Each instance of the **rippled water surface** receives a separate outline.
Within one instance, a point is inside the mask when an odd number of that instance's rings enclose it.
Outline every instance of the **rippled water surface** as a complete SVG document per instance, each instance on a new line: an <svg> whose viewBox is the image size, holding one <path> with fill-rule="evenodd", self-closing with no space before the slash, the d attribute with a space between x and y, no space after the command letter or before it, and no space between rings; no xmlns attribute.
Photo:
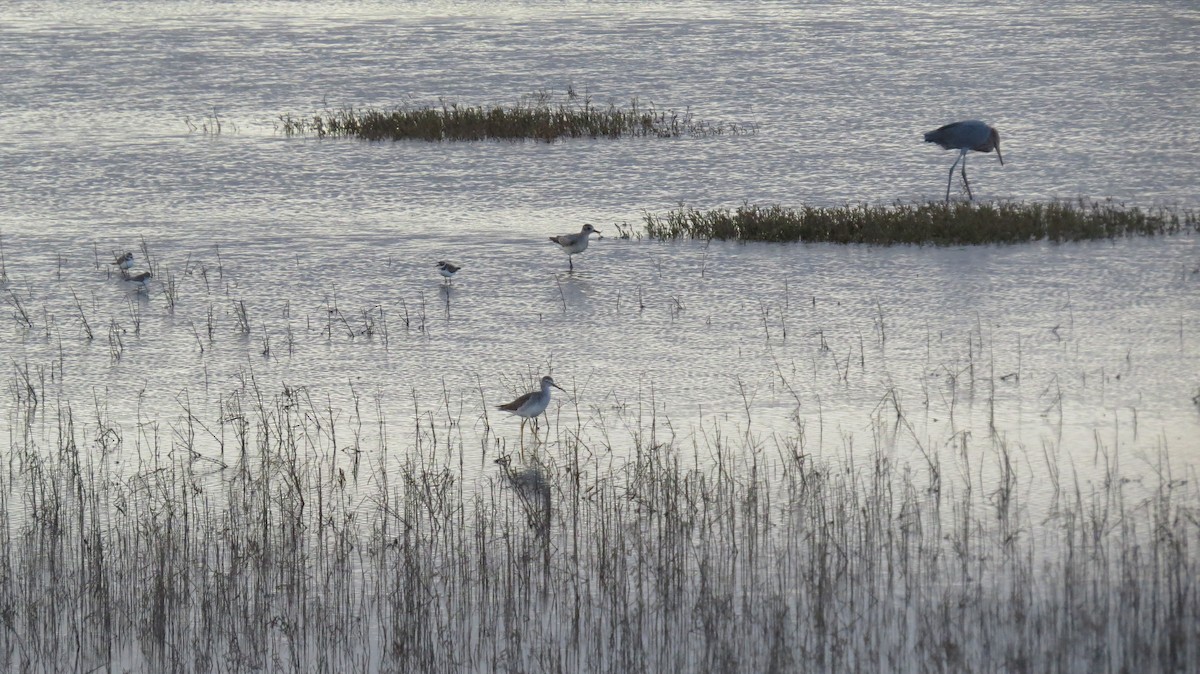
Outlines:
<svg viewBox="0 0 1200 674"><path fill-rule="evenodd" d="M1112 199L1145 207L1199 209L1200 6L1190 1L666 2L230 2L5 0L0 9L0 662L11 671L866 671L1188 671L1197 658L1196 468L1200 463L1200 244L1194 231L1156 238L959 248L663 242L640 239L642 216L678 208L911 203L942 199L953 154L922 142L922 133L956 119L982 118L1000 129L1005 163L975 153L968 167L978 200ZM364 142L283 136L279 117L366 106L511 104L533 93L571 90L601 106L637 101L755 130L754 134L552 142ZM497 408L550 372L561 385L534 436ZM573 264L547 238L587 224L603 232ZM109 261L126 249L155 277L144 290L117 278ZM444 258L464 267L446 286L433 265Z"/></svg>
<svg viewBox="0 0 1200 674"><path fill-rule="evenodd" d="M952 155L921 142L921 133L953 119L981 117L1001 130L1006 166L983 154L969 159L976 196L985 199L1107 198L1188 207L1200 205L1200 141L1191 131L1200 99L1199 9L1187 2L994 3L445 3L439 4L9 2L0 7L0 223L9 309L0 326L7 367L38 373L50 398L96 408L130 432L146 419L174 420L188 408L215 419L224 396L251 374L268 390L297 385L345 410L361 395L396 443L415 412L452 409L469 437L490 423L513 444L517 422L487 411L550 371L571 392L552 407L557 424L583 418L592 432L606 413L653 401L686 436L714 423L770 436L803 430L815 451L841 457L851 445L894 447L902 456L967 434L999 436L1039 455L1045 445L1087 464L1100 444L1145 457L1166 448L1176 462L1199 460L1200 250L1194 237L956 249L673 243L619 239L615 225L674 207L907 201L940 198ZM526 93L570 87L604 105L638 99L712 120L756 125L755 135L531 143L369 143L282 137L277 117L345 106L513 102ZM105 263L113 251L133 249L144 263L143 242L160 274L144 293L115 280ZM576 231L587 221L603 231L570 275L547 235ZM881 401L900 404L914 431L880 440ZM432 263L445 257L465 266L452 288L443 287Z"/></svg>

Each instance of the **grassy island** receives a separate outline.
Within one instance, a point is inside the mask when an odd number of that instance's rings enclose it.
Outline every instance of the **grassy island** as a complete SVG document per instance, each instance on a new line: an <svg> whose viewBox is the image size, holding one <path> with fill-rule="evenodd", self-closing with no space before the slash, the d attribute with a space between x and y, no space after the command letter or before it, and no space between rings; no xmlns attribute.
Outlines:
<svg viewBox="0 0 1200 674"><path fill-rule="evenodd" d="M393 140L454 141L505 140L535 140L549 142L565 138L674 137L753 133L753 126L707 122L697 119L688 110L680 111L642 104L635 97L628 107L594 105L590 98L571 95L556 103L549 95L536 95L523 98L513 105L464 105L443 101L437 106L398 107L393 109L353 108L329 110L306 117L280 116L280 127L287 136L313 134L320 138L355 138L374 141Z"/></svg>
<svg viewBox="0 0 1200 674"><path fill-rule="evenodd" d="M738 208L703 210L685 207L660 215L647 213L644 219L646 237L665 240L684 238L776 242L831 242L835 243L965 245L1049 240L1058 242L1142 235L1157 235L1196 230L1200 215L1192 211L1160 208L1145 209L1108 201L1081 200L1043 203L951 203L896 204L885 206L861 205L787 208L779 205L761 206L748 204Z"/></svg>

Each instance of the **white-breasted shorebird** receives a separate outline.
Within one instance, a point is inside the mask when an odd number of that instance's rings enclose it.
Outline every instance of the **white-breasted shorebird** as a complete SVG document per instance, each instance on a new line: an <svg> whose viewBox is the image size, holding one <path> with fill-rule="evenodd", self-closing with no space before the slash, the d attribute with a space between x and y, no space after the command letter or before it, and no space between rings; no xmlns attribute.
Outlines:
<svg viewBox="0 0 1200 674"><path fill-rule="evenodd" d="M440 274L445 278L447 283L451 283L454 276L461 268L447 261L443 260L436 263Z"/></svg>
<svg viewBox="0 0 1200 674"><path fill-rule="evenodd" d="M568 234L549 237L549 240L559 245L568 255L570 270L573 271L573 264L572 257L576 254L581 253L587 249L589 242L589 237L591 233L601 234L590 224L584 224L580 232L576 234Z"/></svg>
<svg viewBox="0 0 1200 674"><path fill-rule="evenodd" d="M506 404L497 406L500 410L509 412L522 417L520 429L520 447L523 455L523 429L528 420L536 417L545 411L550 401L550 387L565 391L553 381L552 377L548 375L541 378L539 390L529 392Z"/></svg>
<svg viewBox="0 0 1200 674"><path fill-rule="evenodd" d="M122 255L116 257L110 264L117 266L122 271L130 269L134 263L134 254L131 252L127 252Z"/></svg>

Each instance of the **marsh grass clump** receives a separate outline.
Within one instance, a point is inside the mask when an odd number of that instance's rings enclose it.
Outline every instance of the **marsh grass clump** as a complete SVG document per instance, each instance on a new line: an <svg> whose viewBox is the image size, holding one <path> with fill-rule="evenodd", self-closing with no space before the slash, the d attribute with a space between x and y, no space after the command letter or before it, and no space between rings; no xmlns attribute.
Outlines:
<svg viewBox="0 0 1200 674"><path fill-rule="evenodd" d="M647 213L644 218L646 236L658 239L682 238L772 242L802 242L861 243L879 245L905 244L962 245L1023 242L1045 240L1059 242L1195 231L1200 223L1200 213L1159 208L1143 209L1107 201L1082 200L1042 203L951 203L897 204L889 206L851 205L836 207L805 206L795 209L779 206L744 205L736 209L702 210L684 207L661 215Z"/></svg>
<svg viewBox="0 0 1200 674"><path fill-rule="evenodd" d="M711 123L696 119L690 112L644 105L634 98L628 107L594 105L589 97L570 97L557 103L547 93L524 97L513 105L471 106L443 101L437 106L403 107L388 110L346 108L319 113L307 118L284 115L280 116L280 127L287 136L312 134L320 138L348 137L374 141L393 140L456 141L503 140L536 140L549 142L566 138L672 137L754 133L752 125Z"/></svg>

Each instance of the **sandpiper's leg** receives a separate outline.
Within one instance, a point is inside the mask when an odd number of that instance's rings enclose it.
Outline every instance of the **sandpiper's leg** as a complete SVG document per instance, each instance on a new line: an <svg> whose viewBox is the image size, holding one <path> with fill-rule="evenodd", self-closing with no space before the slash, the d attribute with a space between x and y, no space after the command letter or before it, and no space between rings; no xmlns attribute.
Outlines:
<svg viewBox="0 0 1200 674"><path fill-rule="evenodd" d="M573 272L573 255L569 254L568 256L569 264L569 270Z"/></svg>
<svg viewBox="0 0 1200 674"><path fill-rule="evenodd" d="M520 455L523 460L523 431L527 420L523 417L520 426Z"/></svg>

